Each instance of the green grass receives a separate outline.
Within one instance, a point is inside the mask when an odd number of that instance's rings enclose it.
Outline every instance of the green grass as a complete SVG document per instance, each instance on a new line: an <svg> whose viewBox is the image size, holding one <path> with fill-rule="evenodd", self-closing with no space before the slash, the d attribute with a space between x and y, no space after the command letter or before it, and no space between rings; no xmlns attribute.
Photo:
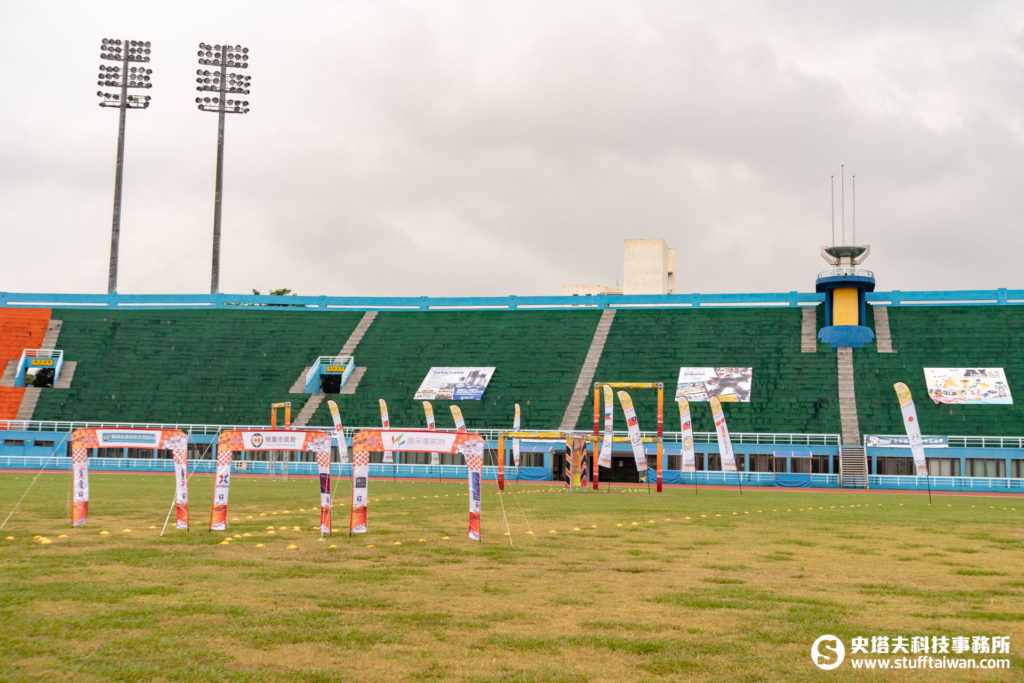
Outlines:
<svg viewBox="0 0 1024 683"><path fill-rule="evenodd" d="M976 678L1020 679L1024 641L1024 582L1019 581L1024 545L1024 502L1016 498L937 497L932 507L925 496L855 492L797 492L670 489L658 496L639 489L569 495L552 486L512 485L500 499L492 482L484 487L483 544L468 541L466 483L371 481L368 535L347 536L347 482L340 482L334 522L340 533L320 542L317 481L310 479L278 481L238 476L232 485L228 533L205 532L213 479L196 476L191 483L193 531L160 533L173 493L172 477L93 474L89 524L69 529L68 475L42 475L0 535L0 641L6 679L142 680L370 680L577 681L697 678L707 680L806 680L820 676L809 657L810 643L825 632L847 639L875 635L1011 635L1013 669ZM33 477L0 475L0 519L6 517Z"/></svg>

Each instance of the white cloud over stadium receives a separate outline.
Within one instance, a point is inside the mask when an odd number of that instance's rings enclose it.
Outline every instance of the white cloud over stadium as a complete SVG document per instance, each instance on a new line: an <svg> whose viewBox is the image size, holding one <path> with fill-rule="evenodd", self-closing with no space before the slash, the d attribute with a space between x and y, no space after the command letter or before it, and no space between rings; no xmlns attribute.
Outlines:
<svg viewBox="0 0 1024 683"><path fill-rule="evenodd" d="M612 282L621 275L622 239L663 236L679 253L677 292L808 291L821 264L816 248L831 239L827 178L843 164L857 176L857 237L871 245L879 290L1018 287L1014 262L1022 249L1020 189L1024 180L1024 6L1010 2L797 3L599 2L233 2L67 2L5 3L0 11L0 62L5 92L0 114L0 223L6 254L0 291L105 292L109 248L117 116L97 106L95 80L102 37L148 40L153 44L151 109L128 114L119 288L122 293L205 293L209 285L216 117L195 110L196 44L229 41L251 48L252 111L227 123L221 288L228 293L287 286L303 294L358 295L557 294L564 282Z"/></svg>

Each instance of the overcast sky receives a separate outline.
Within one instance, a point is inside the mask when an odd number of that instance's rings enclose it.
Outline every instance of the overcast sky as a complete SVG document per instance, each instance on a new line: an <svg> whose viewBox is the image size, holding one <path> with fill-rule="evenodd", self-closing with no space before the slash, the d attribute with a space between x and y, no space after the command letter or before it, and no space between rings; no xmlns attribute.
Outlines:
<svg viewBox="0 0 1024 683"><path fill-rule="evenodd" d="M663 236L678 252L678 292L813 291L820 245L832 242L829 175L836 175L836 240L841 241L839 164L847 166L846 242L853 230L850 175L856 175L856 241L871 244L878 289L1019 288L1024 188L1024 2L840 2L526 1L145 2L0 0L0 236L4 246L0 290L19 292L106 292L118 113L97 106L99 48L102 37L152 41L152 107L128 112L118 291L125 293L204 293L209 291L217 116L195 109L196 44L238 43L250 47L251 113L227 118L221 291L238 293L284 287L309 295L458 295L559 294L564 283L621 283L623 239Z"/></svg>

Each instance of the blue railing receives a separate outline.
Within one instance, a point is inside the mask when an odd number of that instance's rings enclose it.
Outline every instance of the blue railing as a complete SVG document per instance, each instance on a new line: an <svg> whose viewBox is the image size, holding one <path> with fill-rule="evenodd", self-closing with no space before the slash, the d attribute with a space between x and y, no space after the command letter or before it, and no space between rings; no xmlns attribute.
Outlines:
<svg viewBox="0 0 1024 683"><path fill-rule="evenodd" d="M813 306L826 301L823 293L789 291L781 293L697 293L654 295L507 296L495 297L381 297L285 296L229 294L92 294L0 292L0 307L45 307L99 309L214 309L259 306L264 310L409 311L445 310L545 310L657 308ZM894 305L953 305L960 304L1003 305L1024 304L1024 289L1002 289L987 290L915 291L879 291L865 293L868 303Z"/></svg>
<svg viewBox="0 0 1024 683"><path fill-rule="evenodd" d="M912 291L904 291L896 290L885 292L879 291L866 293L866 302L874 304L885 304L894 306L905 305L1019 305L1024 304L1024 290L1002 288L993 290Z"/></svg>
<svg viewBox="0 0 1024 683"><path fill-rule="evenodd" d="M869 488L882 490L937 491L977 492L982 493L999 492L1024 494L1024 479L1016 478L954 477L931 477L876 475L868 475ZM688 484L730 486L775 486L775 474L770 472L746 472L736 473L717 471L700 471L693 473L669 471L663 473L663 483L682 485ZM814 488L839 488L839 474L810 474L810 486ZM654 484L656 474L648 469L648 482Z"/></svg>
<svg viewBox="0 0 1024 683"><path fill-rule="evenodd" d="M783 293L751 293L640 295L531 296L471 297L363 297L251 295L237 294L163 294L159 295L107 294L19 293L0 292L0 307L43 307L101 309L214 309L259 306L264 310L402 311L451 310L511 310L639 308L659 308L717 306L721 307L812 306L824 301L824 294L792 292Z"/></svg>

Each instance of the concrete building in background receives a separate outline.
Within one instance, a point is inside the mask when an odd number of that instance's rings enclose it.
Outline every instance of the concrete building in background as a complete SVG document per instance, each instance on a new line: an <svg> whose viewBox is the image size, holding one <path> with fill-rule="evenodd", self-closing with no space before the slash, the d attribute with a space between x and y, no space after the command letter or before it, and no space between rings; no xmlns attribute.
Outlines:
<svg viewBox="0 0 1024 683"><path fill-rule="evenodd" d="M669 248L664 239L633 239L624 241L623 276L623 294L672 294L675 289L676 253L674 249Z"/></svg>
<svg viewBox="0 0 1024 683"><path fill-rule="evenodd" d="M594 284L575 284L563 285L562 290L563 295L624 294L670 294L675 292L676 253L664 240L665 239L633 239L624 241L623 256L623 284L621 288Z"/></svg>

